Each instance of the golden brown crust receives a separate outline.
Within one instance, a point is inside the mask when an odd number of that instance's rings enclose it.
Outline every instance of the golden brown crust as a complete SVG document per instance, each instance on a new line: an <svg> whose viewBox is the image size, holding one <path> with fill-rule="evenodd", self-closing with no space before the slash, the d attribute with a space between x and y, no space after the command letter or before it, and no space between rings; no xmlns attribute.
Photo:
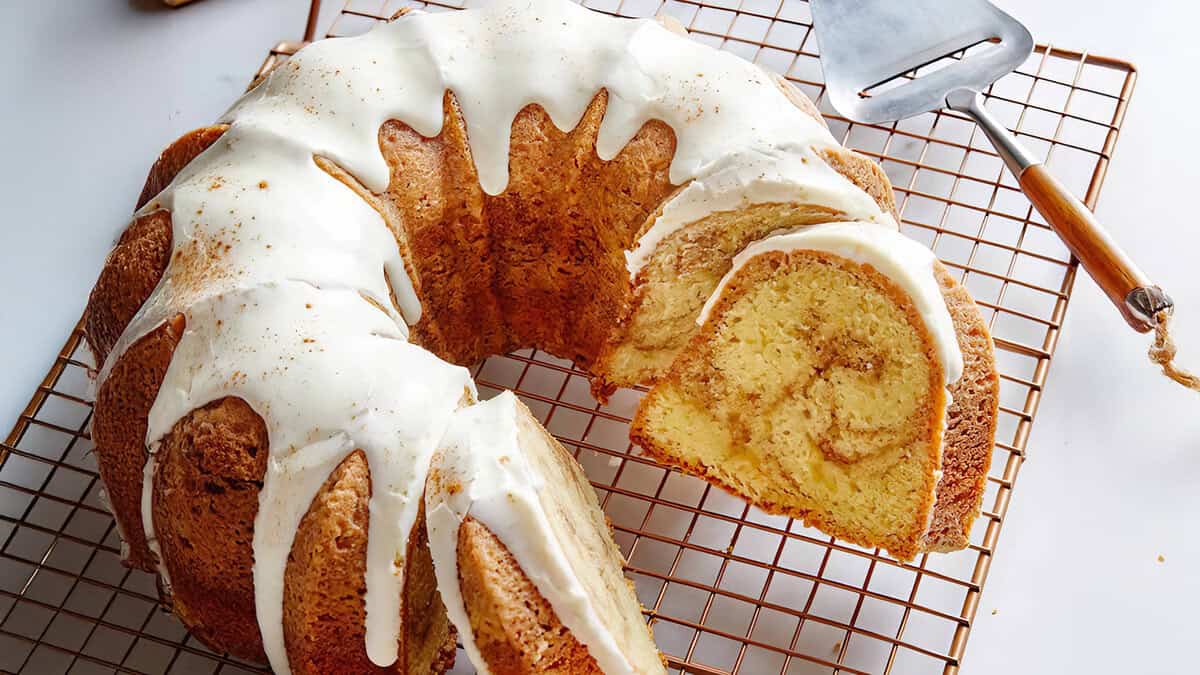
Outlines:
<svg viewBox="0 0 1200 675"><path fill-rule="evenodd" d="M442 672L447 666L445 651L452 660L455 641L432 581L433 572L424 535L423 514L418 515L418 530L409 542L402 620L404 633L397 663L385 668L372 663L365 652L365 583L370 487L370 475L365 455L359 450L342 461L325 482L299 526L286 567L283 626L291 670L297 673L421 673Z"/></svg>
<svg viewBox="0 0 1200 675"><path fill-rule="evenodd" d="M175 177L181 169L215 142L228 129L228 125L221 124L196 129L182 135L162 152L151 168L136 206L138 210L161 192Z"/></svg>
<svg viewBox="0 0 1200 675"><path fill-rule="evenodd" d="M184 318L179 314L172 320L152 331L132 345L114 366L97 393L92 424L92 436L101 477L105 484L110 504L128 549L124 562L132 567L153 571L154 565L145 538L141 512L141 490L144 466L147 456L145 445L148 413L155 399L175 348L184 330Z"/></svg>
<svg viewBox="0 0 1200 675"><path fill-rule="evenodd" d="M511 133L509 182L503 194L486 198L484 215L492 240L491 257L496 269L493 286L514 345L534 345L585 366L594 361L612 329L614 318L627 306L630 289L623 251L632 245L634 235L673 187L669 182L669 169L675 146L674 132L662 122L648 121L612 161L605 162L596 155L595 142L607 104L607 92L601 91L590 103L577 127L566 133L558 129L539 105L526 106L515 118Z"/></svg>
<svg viewBox="0 0 1200 675"><path fill-rule="evenodd" d="M481 523L468 516L460 526L457 548L460 588L477 647L493 675L531 675L535 674L600 675L600 669L585 647L559 620L553 609L523 572L516 560L500 540Z"/></svg>
<svg viewBox="0 0 1200 675"><path fill-rule="evenodd" d="M84 321L86 338L98 365L102 364L132 318L156 286L164 271L171 255L172 235L170 212L159 210L135 219L125 231L110 254L90 295Z"/></svg>
<svg viewBox="0 0 1200 675"><path fill-rule="evenodd" d="M400 240L425 312L414 330L414 340L464 365L507 347L497 302L491 291L493 265L489 255L490 237L483 220L484 197L471 156L461 112L451 92L446 93L443 104L443 131L435 138L425 138L403 123L391 119L379 129L379 145L392 174L384 199L386 216ZM471 331L479 325L496 328Z"/></svg>
<svg viewBox="0 0 1200 675"><path fill-rule="evenodd" d="M370 483L368 468L363 453L355 452L342 461L326 480L297 529L285 572L283 627L290 667L294 672L307 673L342 672L387 673L400 671L375 666L367 657L363 641L365 614L365 571Z"/></svg>
<svg viewBox="0 0 1200 675"><path fill-rule="evenodd" d="M163 439L157 456L152 511L158 543L171 580L172 607L197 638L211 647L245 659L265 660L255 609L252 570L254 561L251 546L260 490L268 456L268 434L260 417L240 398L224 398L197 409L179 422Z"/></svg>
<svg viewBox="0 0 1200 675"><path fill-rule="evenodd" d="M943 476L938 485L934 516L923 544L928 551L956 551L968 545L971 526L979 511L990 465L998 417L999 379L995 364L993 342L969 292L956 281L942 264L938 262L935 272L947 306L954 322L964 362L963 376L948 388L953 399L946 413L947 424L942 464Z"/></svg>
<svg viewBox="0 0 1200 675"><path fill-rule="evenodd" d="M253 526L268 452L266 431L261 418L240 399L225 398L187 415L164 440L155 479L154 518L162 551L173 582L173 608L199 640L243 658L265 661L255 610L252 571ZM293 673L442 673L453 664L454 637L434 585L432 567L421 517L409 547L403 624L405 635L398 663L383 669L371 663L364 649L364 582L370 482L365 457L358 451L342 462L322 487L298 529L285 574L284 634Z"/></svg>

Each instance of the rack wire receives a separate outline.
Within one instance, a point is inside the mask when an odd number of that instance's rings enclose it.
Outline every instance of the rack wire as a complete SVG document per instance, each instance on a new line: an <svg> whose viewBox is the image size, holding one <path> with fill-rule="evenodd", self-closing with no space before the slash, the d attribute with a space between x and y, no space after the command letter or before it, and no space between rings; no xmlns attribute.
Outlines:
<svg viewBox="0 0 1200 675"><path fill-rule="evenodd" d="M622 389L603 406L590 397L586 377L565 361L532 349L491 358L474 368L483 395L513 388L584 466L608 514L655 635L674 673L958 673L1017 478L1076 276L1078 264L1034 211L976 127L956 112L936 112L884 126L855 124L834 114L826 104L808 6L799 0L586 0L587 7L620 16L674 15L695 38L783 73L816 100L844 143L880 161L896 188L904 232L928 244L973 293L995 337L1001 380L1000 424L982 513L965 551L900 563L877 551L846 544L786 518L767 515L708 484L658 465L629 444L626 428L642 392ZM25 673L254 673L261 668L205 649L169 614L157 609L153 577L120 566L118 537L106 508L87 431L91 413L88 371L94 366L75 329L0 448L0 671ZM1019 70L989 88L987 105L1088 204L1095 207L1137 74L1128 62L1043 45ZM329 37L358 34L410 4L434 11L454 9L456 0L422 3L350 0L334 21ZM261 75L304 43L281 43L266 57ZM455 673L471 672L461 651ZM311 38L318 12L313 9L306 38Z"/></svg>

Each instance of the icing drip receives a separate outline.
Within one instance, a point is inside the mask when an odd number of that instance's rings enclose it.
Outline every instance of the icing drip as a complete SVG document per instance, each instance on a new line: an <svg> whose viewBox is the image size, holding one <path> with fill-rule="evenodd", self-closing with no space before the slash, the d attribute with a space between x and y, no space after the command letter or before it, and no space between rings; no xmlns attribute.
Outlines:
<svg viewBox="0 0 1200 675"><path fill-rule="evenodd" d="M305 282L284 281L214 296L192 305L186 312L187 326L149 416L149 438L159 439L194 408L227 396L243 398L266 422L270 440L270 455L254 529L254 580L258 618L268 656L277 672L288 665L282 637L283 575L296 530L325 479L349 453L363 450L372 476L367 552L367 653L375 663L386 664L396 660L407 539L415 521L430 458L449 419L471 384L467 370L448 364L405 340L404 332L394 320L350 290L318 288ZM153 537L150 514L153 475L148 470L143 492L143 513L148 538Z"/></svg>
<svg viewBox="0 0 1200 675"><path fill-rule="evenodd" d="M791 232L777 233L752 243L735 257L731 268L722 279L697 318L698 326L705 323L726 286L749 261L762 254L774 251L813 250L828 252L872 267L895 282L910 298L927 327L943 370L946 384L954 383L961 377L964 366L955 328L934 274L935 257L931 250L895 231L868 223L840 222L812 226Z"/></svg>
<svg viewBox="0 0 1200 675"><path fill-rule="evenodd" d="M754 203L800 201L823 204L855 218L895 225L871 197L826 165L812 149L841 147L825 127L791 102L763 69L738 57L694 42L651 20L618 20L558 0L506 0L475 10L437 14L411 14L359 37L317 43L309 47L231 109L223 121L264 125L290 137L304 138L314 152L330 156L376 192L387 187L388 169L377 147L377 130L387 119L399 119L424 135L437 136L443 123L442 94L452 90L462 110L481 186L488 194L501 194L506 187L511 123L521 109L539 103L557 127L565 132L575 127L600 89L608 91L608 105L595 142L598 157L612 159L648 120L664 120L675 132L678 146L670 168L670 180L679 186L695 180L670 201L629 256L629 270L634 276L662 238L705 215Z"/></svg>
<svg viewBox="0 0 1200 675"><path fill-rule="evenodd" d="M367 583L367 653L381 666L396 660L402 560L430 454L471 382L465 372L404 341L422 312L393 235L377 212L314 163L314 156L327 157L377 193L387 187L390 172L378 146L378 129L389 119L398 119L428 137L441 132L444 92L453 91L463 111L481 185L491 195L506 187L510 128L515 115L528 104L541 104L559 128L572 129L601 88L608 91L608 107L599 131L597 153L610 159L652 118L669 123L678 139L669 178L682 186L631 256L631 273L669 232L714 211L754 202L812 199L861 219L888 220L870 198L811 156L813 147L837 147L830 133L793 105L762 70L738 58L686 40L652 21L615 20L559 0L502 0L483 9L441 14L411 14L359 37L318 42L302 50L234 105L222 119L231 127L138 214L170 210L174 251L161 281L111 351L97 380L99 387L128 347L178 313L187 324L152 410L146 441L152 452L174 424L193 409L225 396L242 396L263 419L269 431L271 455L254 530L255 600L266 652L276 673L289 673L281 623L283 575L296 527L328 473L355 448L365 451L372 477ZM150 457L143 486L144 528L151 547L158 552L150 511L156 457Z"/></svg>
<svg viewBox="0 0 1200 675"><path fill-rule="evenodd" d="M454 490L429 489L426 506L429 537L439 591L470 659L481 675L489 672L477 648L459 584L457 549L460 525L468 515L488 528L507 548L564 625L584 645L605 674L614 675L663 671L656 659L650 671L631 663L592 605L588 591L581 584L558 541L538 495L548 489L546 478L538 473L518 437L516 396L506 391L491 400L457 411L445 437L433 468L442 480L453 482ZM644 630L640 637L649 641Z"/></svg>

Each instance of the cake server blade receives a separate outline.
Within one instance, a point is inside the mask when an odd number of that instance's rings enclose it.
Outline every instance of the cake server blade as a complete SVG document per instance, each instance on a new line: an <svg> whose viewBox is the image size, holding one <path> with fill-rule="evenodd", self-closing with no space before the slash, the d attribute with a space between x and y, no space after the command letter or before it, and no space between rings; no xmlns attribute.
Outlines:
<svg viewBox="0 0 1200 675"><path fill-rule="evenodd" d="M948 108L968 115L978 123L1033 204L1135 330L1149 332L1173 310L1173 301L1125 255L1085 206L1048 172L1042 162L1025 148L984 106L981 91L1022 64L1034 49L1033 37L1019 21L983 0L810 0L829 100L837 111L854 121L873 124L900 120L923 112Z"/></svg>

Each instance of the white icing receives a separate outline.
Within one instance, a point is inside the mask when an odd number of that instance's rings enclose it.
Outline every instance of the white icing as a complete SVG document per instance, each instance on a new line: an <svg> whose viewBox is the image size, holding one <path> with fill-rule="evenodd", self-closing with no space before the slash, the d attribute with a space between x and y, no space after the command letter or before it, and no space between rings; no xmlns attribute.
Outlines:
<svg viewBox="0 0 1200 675"><path fill-rule="evenodd" d="M470 381L465 372L404 341L422 311L393 236L377 212L313 162L316 155L332 159L372 191L385 190L390 173L378 146L378 129L388 119L398 119L428 137L442 129L444 92L453 90L463 111L481 185L491 195L506 189L510 123L521 108L538 102L562 130L572 128L601 88L610 96L597 141L597 154L610 159L652 118L669 123L678 139L669 179L686 187L670 202L630 259L641 260L670 232L711 212L754 202L812 199L864 220L883 217L870 198L812 157L812 148L838 145L825 129L792 104L762 70L734 56L689 41L650 21L619 20L594 14L563 0L502 0L483 9L441 14L411 14L360 37L323 41L303 49L233 106L221 120L231 125L220 140L194 160L139 215L166 208L171 214L174 252L161 281L115 345L97 377L98 387L129 346L179 313L187 325L151 412L146 442L152 453L175 423L193 409L225 396L242 397L266 421L271 452L254 534L255 601L266 652L275 673L289 672L281 625L283 572L296 527L328 473L352 450L363 449L372 473L367 574L367 653L373 662L386 666L396 659L402 565L428 458ZM156 457L146 467L143 494L145 535L158 551L150 510ZM393 311L388 292L394 292L400 312Z"/></svg>
<svg viewBox="0 0 1200 675"><path fill-rule="evenodd" d="M768 150L751 149L720 159L703 175L690 182L666 202L651 224L638 239L633 250L626 252L626 265L631 278L635 278L650 260L659 245L674 233L713 213L737 210L755 204L772 203L816 204L832 208L855 220L871 221L892 229L898 227L891 215L881 210L875 200L827 165L814 149L822 144L797 132L797 139L780 142L778 147ZM814 127L813 132L829 133L805 115L801 115Z"/></svg>
<svg viewBox="0 0 1200 675"><path fill-rule="evenodd" d="M507 185L510 124L522 108L537 102L562 131L573 129L600 88L608 91L608 106L598 133L596 152L602 159L613 159L644 124L654 118L666 122L676 133L677 147L670 169L670 180L679 186L691 182L669 202L628 256L628 269L634 277L658 244L671 233L708 214L766 201L820 203L856 219L895 224L871 197L825 164L813 150L840 147L826 127L792 103L763 69L736 56L693 42L652 20L616 20L558 0L506 0L481 9L441 14L413 14L359 37L316 43L232 108L223 120L268 126L284 136L304 138L315 153L330 156L375 192L385 189L389 171L377 147L377 129L388 119L400 119L425 136L437 136L443 123L442 92L453 91L462 110L481 186L488 194L501 194Z"/></svg>
<svg viewBox="0 0 1200 675"><path fill-rule="evenodd" d="M458 411L442 443L434 469L443 479L455 482L455 490L431 490L427 495L427 522L438 587L450 617L471 660L481 675L489 672L476 647L458 579L457 546L460 525L468 515L488 528L508 549L526 575L554 610L561 623L584 645L605 674L614 675L638 673L601 620L560 545L539 499L539 491L546 489L545 478L536 472L518 439L516 396L507 391L490 400Z"/></svg>
<svg viewBox="0 0 1200 675"><path fill-rule="evenodd" d="M893 281L908 295L925 324L933 341L936 354L942 366L946 384L954 383L961 377L964 366L955 328L934 273L935 256L930 249L893 230L870 223L841 222L811 226L791 232L777 233L750 244L734 258L731 268L722 279L697 318L697 325L705 324L727 285L749 261L763 254L776 251L809 250L823 251L863 264L868 264Z"/></svg>

